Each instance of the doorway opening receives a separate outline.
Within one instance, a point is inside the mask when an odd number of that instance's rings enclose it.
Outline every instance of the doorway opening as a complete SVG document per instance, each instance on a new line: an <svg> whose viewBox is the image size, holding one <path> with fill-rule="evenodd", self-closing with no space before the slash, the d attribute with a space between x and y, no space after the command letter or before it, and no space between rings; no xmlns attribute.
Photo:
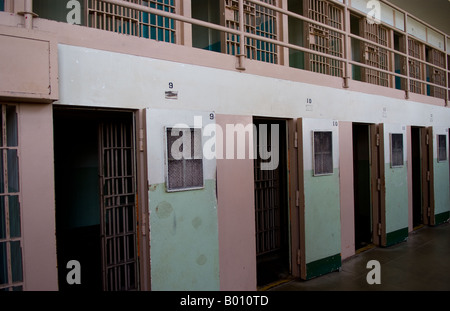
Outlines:
<svg viewBox="0 0 450 311"><path fill-rule="evenodd" d="M413 228L417 229L424 225L435 225L434 208L433 157L433 132L432 127L411 127L412 159L412 169L413 173L412 177L413 189Z"/></svg>
<svg viewBox="0 0 450 311"><path fill-rule="evenodd" d="M370 246L373 242L372 238L373 234L372 230L373 226L372 211L371 184L371 167L370 134L370 125L354 123L353 126L353 157L354 179L354 211L355 233L355 250L357 251L366 247Z"/></svg>
<svg viewBox="0 0 450 311"><path fill-rule="evenodd" d="M290 273L289 224L288 216L289 212L287 181L288 177L287 166L287 126L286 121L282 120L262 119L253 119L257 130L255 134L256 144L254 165L255 207L256 242L257 264L257 285L262 286L288 277ZM274 152L278 152L279 163L270 169L262 169L264 164L269 160L273 160ZM265 150L272 153L272 159L262 159L260 150ZM266 124L266 134L262 130Z"/></svg>
<svg viewBox="0 0 450 311"><path fill-rule="evenodd" d="M56 203L56 225L58 278L60 290L139 290L138 240L137 234L136 171L134 121L134 113L129 111L86 110L55 107L54 112L55 199ZM81 267L81 284L69 285L66 279L68 271L65 266L72 260L77 260Z"/></svg>

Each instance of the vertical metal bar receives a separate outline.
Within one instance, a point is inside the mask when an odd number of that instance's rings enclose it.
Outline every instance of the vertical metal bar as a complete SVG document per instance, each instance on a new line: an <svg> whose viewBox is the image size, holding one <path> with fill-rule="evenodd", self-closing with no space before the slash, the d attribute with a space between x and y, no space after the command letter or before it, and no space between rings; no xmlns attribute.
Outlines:
<svg viewBox="0 0 450 311"><path fill-rule="evenodd" d="M448 106L450 98L449 97L449 89L450 85L449 78L449 67L450 65L448 59L449 61L449 56L447 53L449 50L448 41L449 43L449 37L448 39L445 35L444 37L444 51L445 51L444 55L445 59L444 58L445 64L444 63L445 67L444 73L445 75L445 88L446 86L445 93L445 106Z"/></svg>
<svg viewBox="0 0 450 311"><path fill-rule="evenodd" d="M239 43L240 51L237 55L238 59L238 62L237 69L244 70L245 70L245 63L244 63L246 53L245 52L245 19L244 4L244 0L238 0L238 4L239 10L238 12L239 16L239 26L240 36L239 34L240 39Z"/></svg>
<svg viewBox="0 0 450 311"><path fill-rule="evenodd" d="M405 38L404 42L405 46L405 51L404 51L406 55L405 60L406 79L405 84L405 99L409 99L410 85L410 80L409 55L409 36L407 31L406 30L404 34ZM407 29L407 22L406 24L407 17L405 13L404 20L404 29Z"/></svg>
<svg viewBox="0 0 450 311"><path fill-rule="evenodd" d="M94 0L95 5L94 18L94 26L95 28L99 28L99 19L98 12L99 4L97 0Z"/></svg>
<svg viewBox="0 0 450 311"><path fill-rule="evenodd" d="M99 190L101 199L100 202L100 220L101 236L101 240L102 260L102 278L103 290L106 290L106 280L107 282L106 273L106 268L107 256L103 255L106 253L105 244L105 214L103 194L104 190L103 183L104 185L104 163L103 165L104 160L103 156L104 152L103 147L103 125L100 123L98 131L98 137L99 145L98 149L99 153L99 167L100 175L99 177L100 181Z"/></svg>
<svg viewBox="0 0 450 311"><path fill-rule="evenodd" d="M13 280L12 279L12 271L11 244L10 228L9 213L9 201L6 196L5 199L5 214L6 234L6 259L7 265L8 285L12 285ZM5 155L4 153L4 157L5 159ZM3 167L6 168L6 166Z"/></svg>
<svg viewBox="0 0 450 311"><path fill-rule="evenodd" d="M128 199L127 194L128 194L127 183L125 182L126 170L126 150L125 135L126 135L125 131L125 127L123 123L120 124L121 154L121 159L122 163L121 166L121 171L120 175L122 176L121 178L123 195L127 195L125 196L126 204ZM126 226L128 217L126 212L127 204L121 207L123 217L123 257L125 264L124 268L125 270L125 276L124 274L126 280L127 288L129 288L128 283L129 280L128 275L126 272L126 268L128 249L128 242L126 238L126 234L127 230ZM122 206L121 202L120 203Z"/></svg>

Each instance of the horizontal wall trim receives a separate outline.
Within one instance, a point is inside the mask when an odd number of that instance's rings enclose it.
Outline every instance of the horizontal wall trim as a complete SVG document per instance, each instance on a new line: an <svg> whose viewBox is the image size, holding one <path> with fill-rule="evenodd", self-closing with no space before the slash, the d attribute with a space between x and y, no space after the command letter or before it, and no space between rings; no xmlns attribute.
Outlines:
<svg viewBox="0 0 450 311"><path fill-rule="evenodd" d="M387 233L386 238L386 247L394 245L402 242L406 240L408 236L408 227L391 232Z"/></svg>
<svg viewBox="0 0 450 311"><path fill-rule="evenodd" d="M440 213L435 215L435 224L438 225L439 225L449 220L450 218L450 211L448 211L446 212Z"/></svg>
<svg viewBox="0 0 450 311"><path fill-rule="evenodd" d="M336 254L307 264L306 267L306 279L308 280L337 270L341 267L341 254Z"/></svg>

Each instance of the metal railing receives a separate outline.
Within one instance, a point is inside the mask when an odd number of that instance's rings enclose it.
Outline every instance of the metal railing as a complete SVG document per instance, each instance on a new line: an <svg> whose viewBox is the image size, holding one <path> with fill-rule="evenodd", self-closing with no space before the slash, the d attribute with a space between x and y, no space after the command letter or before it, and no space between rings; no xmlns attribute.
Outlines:
<svg viewBox="0 0 450 311"><path fill-rule="evenodd" d="M286 49L302 53L309 57L318 57L334 62L334 66L342 66L342 70L338 70L336 75L343 79L343 87L348 87L353 67L358 67L388 76L388 87L398 87L393 81L397 78L402 81L400 88L405 92L405 97L409 98L410 82L416 82L445 92L444 98L447 106L449 98L449 66L448 62L449 54L447 54L449 38L446 34L424 23L422 23L444 37L444 48L443 52L445 57L445 68L431 63L424 59L418 58L409 54L407 45L410 35L407 30L407 19L411 16L406 12L390 4L387 5L404 14L404 31L384 23L380 24L390 32L394 31L405 37L406 47L403 51L393 48L393 42L387 46L350 32L350 14L363 14L348 4L330 0L320 2L326 2L332 6L340 9L342 13L342 30L334 25L325 24L303 15L292 12L285 8L259 0L235 0L238 4L237 12L238 16L237 25L245 25L245 14L244 6L254 5L276 12L282 18L278 18L278 28L284 33L291 29L283 22L283 17L292 18L316 29L334 34L334 38L344 38L337 54L335 50L325 52L307 46L290 43L288 38L280 35L268 36L247 32L245 27L236 27L232 28L182 15L177 13L154 8L137 3L121 0L101 0L95 1L165 18L179 22L203 27L226 34L237 36L238 52L234 55L239 59L236 66L237 70L246 70L246 40L256 40L275 46L280 52L284 53ZM352 56L352 41L368 45L387 53L387 70L361 61L354 60ZM426 72L427 68L444 73L445 85L440 84L427 80ZM412 77L409 71L409 65L411 61L421 65L424 73L421 78ZM402 70L395 72L395 56L404 60ZM282 65L289 66L289 61L284 60ZM423 44L430 45L417 38L413 38ZM181 30L172 30L181 36ZM307 70L314 71L314 68L306 68ZM426 95L426 86L422 92ZM312 2L317 0L308 0Z"/></svg>

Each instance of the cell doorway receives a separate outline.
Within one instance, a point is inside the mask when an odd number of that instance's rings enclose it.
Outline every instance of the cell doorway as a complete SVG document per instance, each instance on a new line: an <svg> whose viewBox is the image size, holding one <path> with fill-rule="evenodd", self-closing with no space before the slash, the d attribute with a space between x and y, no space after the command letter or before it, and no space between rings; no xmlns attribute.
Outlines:
<svg viewBox="0 0 450 311"><path fill-rule="evenodd" d="M254 165L255 207L257 269L257 286L263 286L287 277L290 273L289 224L288 217L289 213L287 183L287 133L287 121L266 119L254 119L256 132L254 138L256 144ZM274 165L270 167L265 167L269 159ZM271 159L266 156L266 152L271 153ZM274 162L277 156L279 161Z"/></svg>
<svg viewBox="0 0 450 311"><path fill-rule="evenodd" d="M413 220L413 229L418 229L425 225L434 225L434 203L433 174L433 155L432 128L420 127L411 127L411 142L412 164L412 184L413 204L412 208Z"/></svg>
<svg viewBox="0 0 450 311"><path fill-rule="evenodd" d="M134 119L133 112L94 110L83 110L54 107L55 198L56 204L56 225L58 276L60 290L96 290L100 291L139 290L139 277L137 223L136 180ZM68 270L65 265L73 259L80 263L80 274L81 284L69 284L67 280Z"/></svg>
<svg viewBox="0 0 450 311"><path fill-rule="evenodd" d="M373 243L372 236L372 224L373 220L372 217L371 180L371 167L370 136L370 126L367 124L357 124L353 123L353 157L354 179L354 201L355 243L355 250L357 251L370 245Z"/></svg>

